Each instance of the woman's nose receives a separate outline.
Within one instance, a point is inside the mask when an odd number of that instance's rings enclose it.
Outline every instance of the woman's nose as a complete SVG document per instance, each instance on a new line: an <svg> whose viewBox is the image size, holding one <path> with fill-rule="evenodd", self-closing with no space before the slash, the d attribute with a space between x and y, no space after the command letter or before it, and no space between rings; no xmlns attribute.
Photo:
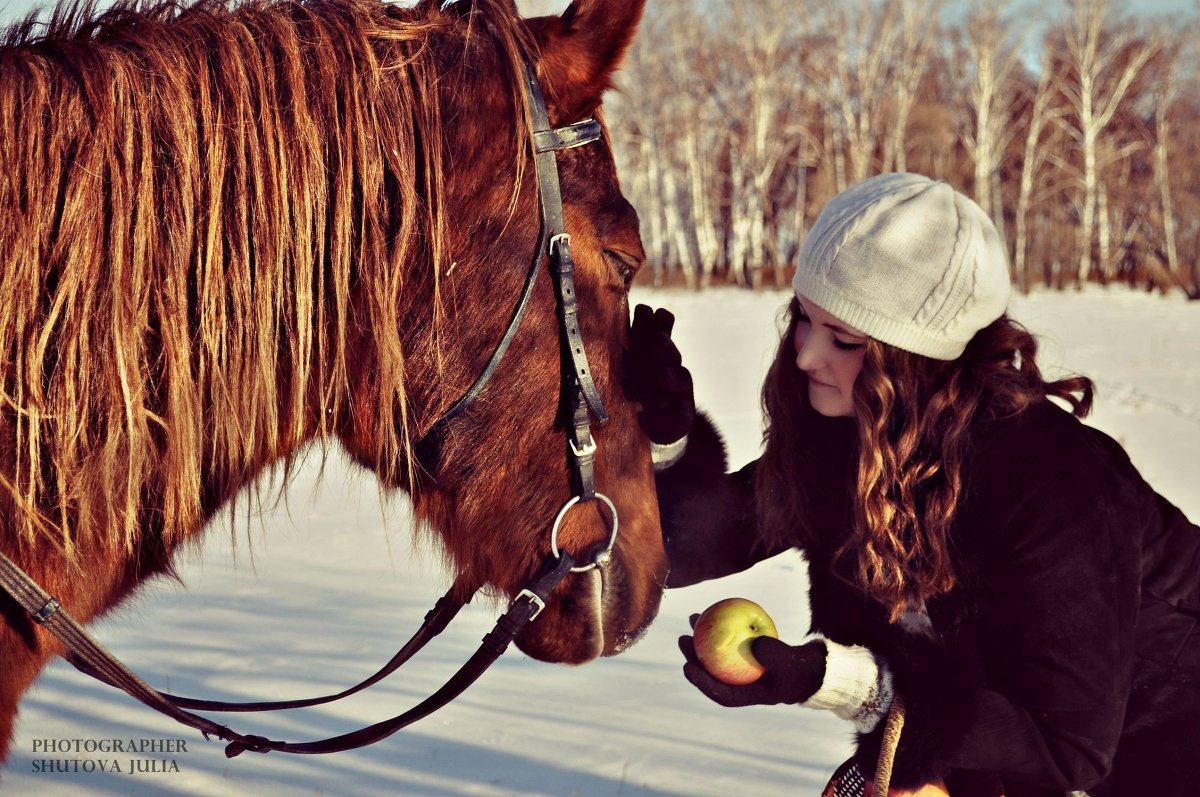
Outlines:
<svg viewBox="0 0 1200 797"><path fill-rule="evenodd" d="M798 345L798 349L796 359L796 364L799 369L806 372L811 371L818 367L821 363L821 355L819 343L814 340L814 336L810 334L803 339L797 341Z"/></svg>

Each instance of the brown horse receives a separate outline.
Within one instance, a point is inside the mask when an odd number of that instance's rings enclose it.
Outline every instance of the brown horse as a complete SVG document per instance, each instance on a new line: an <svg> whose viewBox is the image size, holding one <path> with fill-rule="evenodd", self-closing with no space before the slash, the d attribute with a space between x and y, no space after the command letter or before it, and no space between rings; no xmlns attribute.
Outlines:
<svg viewBox="0 0 1200 797"><path fill-rule="evenodd" d="M200 533L207 519L270 465L288 467L302 446L338 442L388 488L409 491L420 522L437 533L461 585L512 597L548 557L550 521L570 493L559 409L560 347L552 286L542 273L512 347L482 396L441 435L435 464L417 463L412 446L479 375L511 315L539 236L540 209L521 90L523 62L534 63L555 126L593 117L639 21L644 0L577 0L562 16L522 20L511 0L428 1L404 10L375 0L286 0L230 6L205 0L195 5L58 9L46 26L30 20L8 31L0 48L0 548L82 621L116 606L149 577L170 573L173 551ZM566 223L575 257L581 329L610 421L598 429L597 487L616 503L621 523L611 565L568 577L517 644L540 660L577 663L618 652L644 630L657 611L666 569L647 443L616 376L628 321L627 288L643 256L636 214L621 194L606 138L559 154ZM18 699L59 645L0 592L0 758L8 748ZM609 537L608 515L591 502L567 513L558 544L577 556Z"/></svg>

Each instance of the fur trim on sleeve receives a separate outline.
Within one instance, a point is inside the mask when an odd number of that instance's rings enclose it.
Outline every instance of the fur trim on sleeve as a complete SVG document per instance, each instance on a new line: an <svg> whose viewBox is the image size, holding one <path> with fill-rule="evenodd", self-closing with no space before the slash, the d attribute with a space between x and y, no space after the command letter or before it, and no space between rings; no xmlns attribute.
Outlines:
<svg viewBox="0 0 1200 797"><path fill-rule="evenodd" d="M668 444L661 444L651 441L651 451L653 466L656 472L665 470L675 464L686 452L689 437L685 436L676 441Z"/></svg>
<svg viewBox="0 0 1200 797"><path fill-rule="evenodd" d="M657 469L660 488L680 485L690 489L715 484L723 478L728 466L726 447L722 436L706 413L698 411L688 435L682 441L668 445L673 448L683 442L683 449L675 458L669 468Z"/></svg>

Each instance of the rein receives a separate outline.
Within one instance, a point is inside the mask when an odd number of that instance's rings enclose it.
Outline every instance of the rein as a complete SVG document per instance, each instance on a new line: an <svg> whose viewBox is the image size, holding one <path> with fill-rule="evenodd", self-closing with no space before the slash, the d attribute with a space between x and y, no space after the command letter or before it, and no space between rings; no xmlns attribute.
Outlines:
<svg viewBox="0 0 1200 797"><path fill-rule="evenodd" d="M245 751L314 754L337 752L365 746L381 740L447 704L478 679L520 633L543 610L551 592L569 573L586 571L607 564L618 530L617 510L611 500L595 489L594 468L596 445L590 430L590 413L603 425L608 418L590 372L577 319L573 260L564 218L555 152L597 141L602 130L593 118L560 128L551 128L542 91L530 64L524 63L524 95L531 128L542 217L539 244L509 324L479 377L463 396L433 424L416 446L418 460L428 463L435 456L437 444L449 425L482 393L506 353L525 314L539 269L548 256L555 288L562 355L563 412L570 417L567 458L572 475L572 495L557 513L551 528L550 552L537 575L521 590L467 662L435 693L404 713L356 731L318 741L293 743L242 734L191 711L252 712L308 707L332 702L364 690L391 674L444 629L471 597L457 599L454 586L429 611L419 629L381 669L359 684L335 694L299 700L240 703L200 700L159 692L137 676L91 636L76 619L9 558L0 552L0 586L24 608L33 620L55 636L68 650L64 658L83 673L124 691L146 705L190 727L228 742L224 752L231 758ZM596 499L608 506L612 528L605 547L581 565L558 547L558 531L564 517L574 505Z"/></svg>

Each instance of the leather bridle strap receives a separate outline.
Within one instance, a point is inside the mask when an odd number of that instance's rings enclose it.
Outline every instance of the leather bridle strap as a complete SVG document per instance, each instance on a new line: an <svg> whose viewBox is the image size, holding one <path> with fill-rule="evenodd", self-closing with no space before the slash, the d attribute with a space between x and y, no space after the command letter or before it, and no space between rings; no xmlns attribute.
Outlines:
<svg viewBox="0 0 1200 797"><path fill-rule="evenodd" d="M601 125L591 118L560 128L551 128L543 95L532 67L526 62L524 70L527 105L530 118L542 219L537 247L528 268L521 293L505 330L480 374L468 389L430 426L414 447L419 461L429 470L433 460L432 453L449 424L466 410L485 389L507 352L526 313L539 270L547 255L555 259L555 237L565 234L562 199L555 155L556 151L585 145L601 139ZM585 385L593 398L588 400L603 424L607 419L603 405L589 374L577 323L568 328L563 327L566 336L573 336L572 349L578 351L582 363L576 363L576 372L582 367ZM574 297L573 264L568 247L565 251L571 273L569 288L572 321L576 314ZM560 327L564 324L560 298Z"/></svg>
<svg viewBox="0 0 1200 797"><path fill-rule="evenodd" d="M288 743L255 736L238 738L226 746L226 755L231 758L247 750L263 753L275 751L296 754L320 754L344 751L370 745L427 716L456 698L488 669L529 622L539 615L553 590L571 570L575 562L568 553L555 561L551 561L539 577L521 592L487 635L471 658L438 690L415 707L390 719L347 734L309 743Z"/></svg>
<svg viewBox="0 0 1200 797"><path fill-rule="evenodd" d="M0 553L0 585L30 614L31 618L52 634L74 655L86 662L89 668L101 674L106 682L115 684L134 698L181 723L200 730L206 737L213 736L229 740L237 738L238 734L212 721L185 711L177 707L126 667L101 645L51 596L4 554Z"/></svg>
<svg viewBox="0 0 1200 797"><path fill-rule="evenodd" d="M575 265L570 248L570 237L565 231L565 222L557 163L555 151L563 146L573 147L593 139L579 134L579 124L555 131L551 128L543 95L533 67L525 63L525 79L535 143L535 160L543 218L543 241L547 238L556 293L563 351L563 387L564 405L571 427L568 436L568 460L571 466L574 494L582 500L591 500L596 494L594 467L596 446L590 432L589 407L599 423L606 424L608 417L590 370L578 322L578 308L574 279ZM599 135L599 124L588 120L595 128Z"/></svg>
<svg viewBox="0 0 1200 797"><path fill-rule="evenodd" d="M274 751L302 754L316 754L338 752L371 744L393 734L447 704L473 683L507 648L524 627L540 613L553 590L571 570L575 560L564 552L559 559L549 559L538 577L519 593L474 654L440 689L413 708L390 719L347 734L307 743L289 743L241 733L180 708L167 696L147 684L102 646L51 596L4 554L0 553L0 585L41 625L62 642L74 657L84 663L83 671L121 689L149 707L201 732L227 741L226 756L233 757L247 750L264 753Z"/></svg>
<svg viewBox="0 0 1200 797"><path fill-rule="evenodd" d="M449 623L470 600L474 592L466 598L457 597L460 591L456 584L444 595L426 615L421 626L385 665L372 675L354 686L334 694L317 697L284 701L232 702L204 700L159 692L172 704L182 709L231 713L263 712L310 707L334 702L357 693L381 681L394 672L447 627ZM76 654L71 653L66 658L75 668L88 675L117 688L122 688L121 684L113 681Z"/></svg>

